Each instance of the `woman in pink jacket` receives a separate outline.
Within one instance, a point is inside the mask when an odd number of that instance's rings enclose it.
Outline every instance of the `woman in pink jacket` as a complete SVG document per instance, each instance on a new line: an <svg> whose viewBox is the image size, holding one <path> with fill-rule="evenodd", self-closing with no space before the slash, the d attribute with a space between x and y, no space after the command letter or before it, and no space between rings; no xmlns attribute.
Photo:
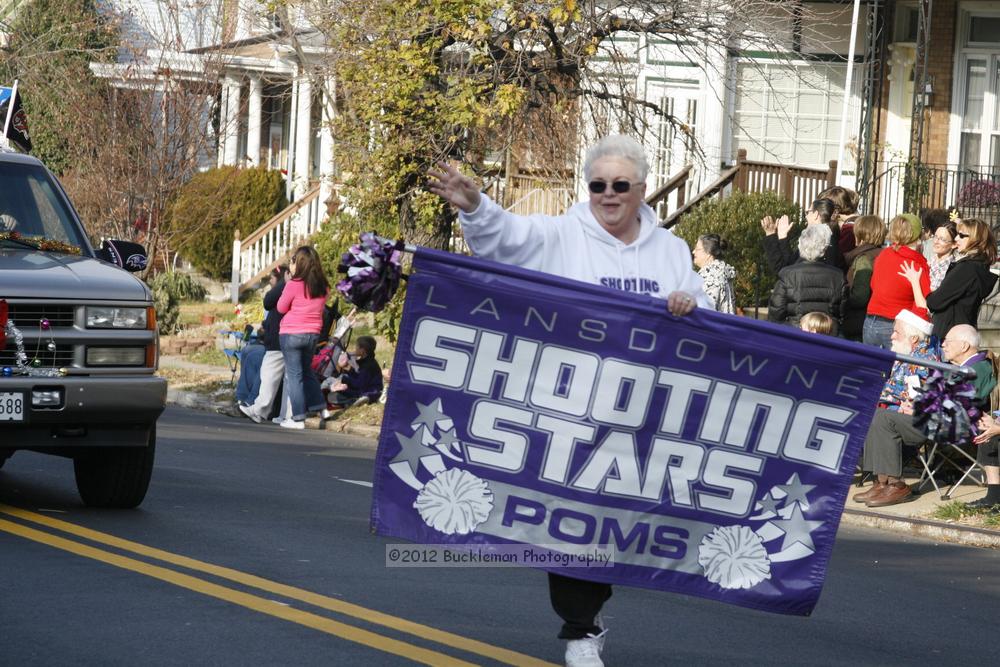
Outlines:
<svg viewBox="0 0 1000 667"><path fill-rule="evenodd" d="M291 405L291 412L279 426L295 429L303 429L307 412L320 412L327 407L318 380L311 370L311 361L322 329L324 308L329 290L329 284L324 274L319 256L311 246L301 246L296 250L289 263L291 278L287 283L277 304L277 310L283 314L279 331L279 342L285 365L285 390Z"/></svg>

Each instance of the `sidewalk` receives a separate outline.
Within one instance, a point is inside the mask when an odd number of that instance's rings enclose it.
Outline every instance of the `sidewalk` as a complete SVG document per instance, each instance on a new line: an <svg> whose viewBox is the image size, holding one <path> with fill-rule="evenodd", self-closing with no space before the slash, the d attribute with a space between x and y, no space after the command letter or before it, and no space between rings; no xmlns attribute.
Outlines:
<svg viewBox="0 0 1000 667"><path fill-rule="evenodd" d="M235 407L230 381L232 377L231 371L225 367L193 362L183 357L171 355L160 355L160 369L168 373L172 370L178 370L203 377L206 381L222 384L226 391L208 391L202 386L191 389L183 385L175 387L169 381L167 399L168 404L221 414L232 417L245 418ZM371 448L375 448L375 441L379 433L379 427L365 424L354 424L350 420L336 419L324 421L317 417L305 419L306 428L316 430L324 430L372 439Z"/></svg>
<svg viewBox="0 0 1000 667"><path fill-rule="evenodd" d="M871 482L859 487L853 483L849 491L842 520L844 524L906 532L920 537L983 547L1000 548L1000 529L976 526L974 519L944 520L934 517L935 513L940 507L957 502L965 503L985 497L985 488L969 482L957 488L949 499L942 500L929 482L921 488L922 493L914 496L913 500L888 507L868 508L862 503L852 502L851 497L857 493L871 488ZM913 486L917 483L917 477L911 477L905 480ZM950 486L939 484L942 493L946 493Z"/></svg>
<svg viewBox="0 0 1000 667"><path fill-rule="evenodd" d="M942 501L929 483L924 486L920 495L916 495L912 501L883 508L871 509L850 499L855 493L870 488L870 482L863 487L851 486L842 520L844 524L909 533L926 538L983 547L1000 548L1000 530L974 526L975 520L964 519L948 521L934 518L935 511L940 507L956 501L967 502L979 499L985 495L985 488L971 484L960 486L949 500ZM197 391L168 387L168 403L200 410L215 412L233 417L244 418L234 406L231 390L212 396L203 390ZM352 423L339 414L337 419L324 421L315 416L306 420L306 428L353 435L369 439L371 448L375 449L379 431L379 426ZM163 355L160 360L162 369L180 369L186 372L197 373L228 385L231 375L228 368L195 363L182 357ZM908 482L915 483L917 478L909 478ZM942 492L946 491L949 486L943 485Z"/></svg>

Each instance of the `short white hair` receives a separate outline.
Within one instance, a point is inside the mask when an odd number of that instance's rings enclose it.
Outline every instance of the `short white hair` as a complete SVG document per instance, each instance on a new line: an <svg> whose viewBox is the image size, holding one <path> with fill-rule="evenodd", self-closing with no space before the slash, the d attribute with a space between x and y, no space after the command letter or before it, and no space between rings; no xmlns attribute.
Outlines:
<svg viewBox="0 0 1000 667"><path fill-rule="evenodd" d="M813 224L806 227L799 237L798 246L798 250L801 257L808 261L814 261L819 259L824 253L831 242L832 234L830 227L825 224Z"/></svg>
<svg viewBox="0 0 1000 667"><path fill-rule="evenodd" d="M966 343L973 349L978 351L981 342L979 333L973 325L965 324L959 324L952 327L945 337L956 339Z"/></svg>
<svg viewBox="0 0 1000 667"><path fill-rule="evenodd" d="M644 148L634 139L625 135L610 135L601 139L587 150L583 168L585 180L590 181L592 166L597 160L608 157L621 158L626 160L634 165L637 175L637 181L641 182L646 180L649 169Z"/></svg>

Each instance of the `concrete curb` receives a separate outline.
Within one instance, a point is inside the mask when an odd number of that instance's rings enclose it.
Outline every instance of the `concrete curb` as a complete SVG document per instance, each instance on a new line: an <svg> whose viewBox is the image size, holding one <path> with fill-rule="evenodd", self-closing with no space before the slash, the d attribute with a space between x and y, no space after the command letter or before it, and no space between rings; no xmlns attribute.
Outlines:
<svg viewBox="0 0 1000 667"><path fill-rule="evenodd" d="M167 404L208 412L216 413L232 417L243 417L231 402L225 401L211 400L204 393L168 387L167 398ZM310 430L324 430L332 432L356 436L371 440L370 447L374 450L377 445L377 440L381 427L361 424L354 424L337 420L329 420L324 422L316 416L305 420L306 428Z"/></svg>
<svg viewBox="0 0 1000 667"><path fill-rule="evenodd" d="M970 546L1000 549L1000 531L919 518L894 516L877 512L845 509L841 522L851 525L910 533L915 536L961 544Z"/></svg>
<svg viewBox="0 0 1000 667"><path fill-rule="evenodd" d="M203 393L181 389L170 388L168 384L166 402L170 405L177 405L183 407L209 412L215 412L232 416L236 416L229 403L225 401L213 401Z"/></svg>

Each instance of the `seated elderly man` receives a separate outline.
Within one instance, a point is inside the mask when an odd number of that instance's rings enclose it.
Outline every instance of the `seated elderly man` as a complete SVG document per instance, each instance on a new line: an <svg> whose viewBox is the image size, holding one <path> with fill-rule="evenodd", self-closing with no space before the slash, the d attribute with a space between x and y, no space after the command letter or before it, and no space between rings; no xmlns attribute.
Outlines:
<svg viewBox="0 0 1000 667"><path fill-rule="evenodd" d="M879 507L897 504L910 498L912 491L902 478L902 445L921 445L926 439L924 433L912 425L912 389L918 386L928 375L928 369L922 366L896 361L884 388L865 442L862 469L878 475L872 488L853 497L856 502L863 502L869 507ZM932 323L907 310L902 310L895 318L891 339L892 352L937 361L937 355L931 347L929 339L932 331Z"/></svg>
<svg viewBox="0 0 1000 667"><path fill-rule="evenodd" d="M975 399L983 409L987 409L990 395L997 384L997 379L994 374L993 365L988 356L986 351L980 351L980 336L976 328L968 324L960 324L952 327L947 333L942 343L942 352L943 360L955 365L974 368L976 376L972 383L975 390Z"/></svg>

